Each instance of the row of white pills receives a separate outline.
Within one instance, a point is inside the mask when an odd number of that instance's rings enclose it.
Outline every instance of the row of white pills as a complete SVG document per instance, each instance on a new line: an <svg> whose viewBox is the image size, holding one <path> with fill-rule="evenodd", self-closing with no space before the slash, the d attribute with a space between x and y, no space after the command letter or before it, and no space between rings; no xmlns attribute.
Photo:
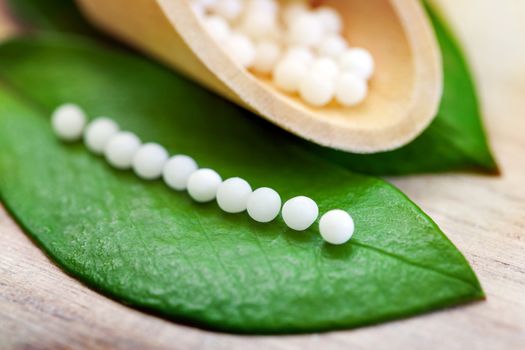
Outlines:
<svg viewBox="0 0 525 350"><path fill-rule="evenodd" d="M256 221L265 223L274 220L280 213L287 226L294 230L303 231L310 227L317 219L319 212L317 204L310 198L303 196L294 197L285 202L281 209L281 198L275 190L266 187L258 188L254 192L248 182L238 177L223 180L215 170L204 168L199 169L195 160L185 155L176 155L170 158L164 147L155 143L142 143L134 133L121 131L117 123L106 117L96 118L88 124L86 116L81 108L73 104L64 104L54 111L51 119L53 128L57 136L66 141L75 141L83 137L86 147L93 153L104 156L110 165L119 169L132 169L139 178L150 180L162 177L167 186L178 191L186 190L195 201L205 203L215 199L222 210L229 213L240 213L246 210L249 216ZM320 232L324 240L332 244L343 244L350 239L354 231L354 223L352 217L344 210L331 210L321 217L319 225Z"/></svg>
<svg viewBox="0 0 525 350"><path fill-rule="evenodd" d="M363 48L349 48L346 40L341 34L343 27L343 20L337 10L328 6L311 7L304 1L283 1L283 6L277 0L192 0L191 4L211 36L215 38L237 63L259 74L272 74L275 86L287 93L298 93L302 100L311 105L321 107L335 99L342 106L353 106L359 104L366 98L368 91L367 83L374 71L374 61L371 54Z"/></svg>

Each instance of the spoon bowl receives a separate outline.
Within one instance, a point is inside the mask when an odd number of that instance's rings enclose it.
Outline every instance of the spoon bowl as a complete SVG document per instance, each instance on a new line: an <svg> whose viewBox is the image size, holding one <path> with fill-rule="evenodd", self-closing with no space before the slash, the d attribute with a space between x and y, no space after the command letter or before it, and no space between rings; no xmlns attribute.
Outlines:
<svg viewBox="0 0 525 350"><path fill-rule="evenodd" d="M365 48L372 53L376 64L375 72L369 83L369 94L364 102L354 107L343 107L335 102L323 107L312 107L304 103L298 96L281 92L272 83L270 78L256 75L235 63L217 42L208 34L187 0L77 0L86 15L95 25L165 63L226 98L250 110L294 134L321 145L354 153L370 153L391 150L407 144L420 134L431 122L437 111L442 91L442 69L440 52L430 23L419 0L328 0L315 2L329 5L339 10L344 20L344 35L352 46Z"/></svg>

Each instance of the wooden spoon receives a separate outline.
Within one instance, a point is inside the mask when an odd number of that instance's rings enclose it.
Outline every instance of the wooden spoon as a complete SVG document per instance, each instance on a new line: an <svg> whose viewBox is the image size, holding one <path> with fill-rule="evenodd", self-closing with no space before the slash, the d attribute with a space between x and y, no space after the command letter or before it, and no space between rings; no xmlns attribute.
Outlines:
<svg viewBox="0 0 525 350"><path fill-rule="evenodd" d="M228 55L208 34L186 0L77 0L86 15L100 28L109 32L141 50L156 57L210 89L295 134L322 145L355 153L369 153L395 149L411 141L425 129L436 114L442 91L442 71L440 54L433 31L419 0L336 0L316 1L336 7L342 14L345 22L344 33L351 45L365 47L373 54L376 62L376 71L369 85L369 94L365 102L356 107L345 108L335 103L321 108L313 108L303 103L298 97L281 92L272 85L269 78L257 76L236 64Z"/></svg>

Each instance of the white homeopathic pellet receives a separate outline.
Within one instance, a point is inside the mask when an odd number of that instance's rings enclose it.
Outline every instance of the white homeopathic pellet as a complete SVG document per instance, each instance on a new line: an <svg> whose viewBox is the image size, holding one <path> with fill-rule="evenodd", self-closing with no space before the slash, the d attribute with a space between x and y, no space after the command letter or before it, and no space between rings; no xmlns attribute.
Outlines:
<svg viewBox="0 0 525 350"><path fill-rule="evenodd" d="M313 106L320 107L326 105L333 99L335 92L335 85L333 79L327 75L316 72L311 72L302 78L299 87L299 92L302 99L307 103Z"/></svg>
<svg viewBox="0 0 525 350"><path fill-rule="evenodd" d="M289 92L297 92L302 79L308 71L308 66L300 59L287 57L277 63L273 73L273 81L277 87L284 91Z"/></svg>
<svg viewBox="0 0 525 350"><path fill-rule="evenodd" d="M248 199L252 192L252 188L246 180L238 177L234 177L226 180L219 185L216 197L219 207L224 211L230 213L239 213L246 210Z"/></svg>
<svg viewBox="0 0 525 350"><path fill-rule="evenodd" d="M229 23L221 17L217 16L209 16L204 18L204 24L208 32L217 42L222 43L226 42L229 38L231 34L231 31Z"/></svg>
<svg viewBox="0 0 525 350"><path fill-rule="evenodd" d="M266 38L270 36L277 31L278 31L278 27L276 14L271 11L259 11L255 8L251 8L253 9L249 9L243 18L240 26L240 30L246 35L254 40L260 40Z"/></svg>
<svg viewBox="0 0 525 350"><path fill-rule="evenodd" d="M215 171L207 168L203 168L198 170L191 174L188 180L187 187L188 192L191 197L196 201L202 203L212 201L216 196L219 185L222 183L222 179L219 174Z"/></svg>
<svg viewBox="0 0 525 350"><path fill-rule="evenodd" d="M317 204L311 199L305 196L299 196L288 200L284 204L282 210L282 216L287 226L294 230L301 231L305 230L313 224L318 217L319 211Z"/></svg>
<svg viewBox="0 0 525 350"><path fill-rule="evenodd" d="M240 65L244 67L250 66L253 62L256 54L255 47L251 39L245 35L241 33L232 33L225 43L225 50L232 58L236 62Z"/></svg>
<svg viewBox="0 0 525 350"><path fill-rule="evenodd" d="M338 209L328 211L322 216L319 223L320 234L325 241L331 244L338 245L346 243L352 236L354 232L354 222L351 216L345 211Z"/></svg>
<svg viewBox="0 0 525 350"><path fill-rule="evenodd" d="M147 180L152 180L160 177L165 164L167 162L169 155L165 148L156 143L148 143L141 145L135 154L132 161L132 167L136 175Z"/></svg>
<svg viewBox="0 0 525 350"><path fill-rule="evenodd" d="M213 2L210 6L210 10L220 16L228 20L228 21L232 21L236 19L240 15L243 10L244 6L244 0L218 0Z"/></svg>
<svg viewBox="0 0 525 350"><path fill-rule="evenodd" d="M198 168L196 161L192 158L188 156L184 155L175 155L168 160L165 165L163 171L163 179L167 186L178 191L185 190L187 187L188 180L191 174L195 172Z"/></svg>
<svg viewBox="0 0 525 350"><path fill-rule="evenodd" d="M335 98L341 105L346 106L354 106L360 103L367 97L368 87L364 79L352 73L344 73L337 78L335 88Z"/></svg>
<svg viewBox="0 0 525 350"><path fill-rule="evenodd" d="M92 152L96 154L103 154L105 147L111 138L119 131L119 127L117 123L111 119L106 117L99 117L90 122L86 128L84 134L84 142L87 148Z"/></svg>
<svg viewBox="0 0 525 350"><path fill-rule="evenodd" d="M268 40L259 42L256 46L256 52L254 61L251 68L255 71L259 73L267 74L272 72L276 64L279 59L281 52L279 45L274 41Z"/></svg>
<svg viewBox="0 0 525 350"><path fill-rule="evenodd" d="M314 61L312 65L310 66L309 71L311 73L317 73L327 77L332 80L336 78L339 72L339 68L335 60L331 58L325 57L321 57Z"/></svg>
<svg viewBox="0 0 525 350"><path fill-rule="evenodd" d="M345 39L339 35L333 34L324 38L321 42L317 48L317 52L318 52L320 56L334 57L338 56L344 52L348 45Z"/></svg>
<svg viewBox="0 0 525 350"><path fill-rule="evenodd" d="M284 6L282 15L283 21L288 27L292 23L300 16L306 13L308 13L309 9L306 4L307 3L294 1L295 2L290 2Z"/></svg>
<svg viewBox="0 0 525 350"><path fill-rule="evenodd" d="M314 46L319 44L324 37L325 31L323 24L318 17L310 13L301 14L290 24L288 34L288 40L292 45L309 46Z"/></svg>
<svg viewBox="0 0 525 350"><path fill-rule="evenodd" d="M67 141L75 141L81 138L87 121L85 113L77 104L68 103L60 106L53 111L51 118L52 127L56 135L61 139Z"/></svg>
<svg viewBox="0 0 525 350"><path fill-rule="evenodd" d="M350 72L355 74L363 78L368 80L370 78L374 71L375 64L372 56L366 49L360 48L351 48L346 50L339 56L338 60L342 71Z"/></svg>
<svg viewBox="0 0 525 350"><path fill-rule="evenodd" d="M337 33L341 32L343 25L343 21L341 16L338 11L333 8L327 6L323 6L318 8L315 12L315 14L323 26L325 31L333 33Z"/></svg>
<svg viewBox="0 0 525 350"><path fill-rule="evenodd" d="M257 222L266 223L275 219L279 214L281 207L281 199L278 193L272 189L267 187L263 187L257 189L250 194L247 204L247 211L250 217Z"/></svg>
<svg viewBox="0 0 525 350"><path fill-rule="evenodd" d="M133 158L141 144L140 139L133 133L125 131L121 131L110 138L104 150L104 154L109 164L119 169L128 169L131 167Z"/></svg>
<svg viewBox="0 0 525 350"><path fill-rule="evenodd" d="M315 60L315 56L313 52L310 48L299 46L290 46L286 51L284 55L283 59L290 59L299 60L306 64L308 67Z"/></svg>

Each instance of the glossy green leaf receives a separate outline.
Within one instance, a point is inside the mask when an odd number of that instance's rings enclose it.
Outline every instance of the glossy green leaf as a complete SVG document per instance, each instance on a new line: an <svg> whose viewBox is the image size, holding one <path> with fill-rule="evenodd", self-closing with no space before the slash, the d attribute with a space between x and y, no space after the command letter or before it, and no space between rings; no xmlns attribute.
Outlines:
<svg viewBox="0 0 525 350"><path fill-rule="evenodd" d="M477 279L462 255L431 220L396 188L379 179L355 174L323 160L308 152L286 133L173 73L143 59L103 49L78 37L68 38L54 36L36 39L18 39L0 47L0 189L5 204L25 229L61 267L98 290L128 304L174 319L213 329L253 333L276 333L317 331L354 327L407 316L480 298L484 296ZM81 104L91 116L108 115L116 119L124 129L134 131L145 141L158 141L172 152L194 155L200 165L217 169L224 177L243 176L255 187L270 186L278 190L285 199L297 195L308 195L318 202L321 212L334 208L346 209L354 216L357 229L352 242L342 246L331 246L323 243L315 226L303 233L289 231L280 218L269 224L256 224L245 214L230 215L221 212L215 203L201 205L194 202L184 193L171 191L160 181L149 182L137 179L132 172L112 170L102 158L92 155L80 144L63 144L54 137L49 124L50 110L67 101Z"/></svg>
<svg viewBox="0 0 525 350"><path fill-rule="evenodd" d="M458 44L443 22L430 7L426 7L431 19L442 51L444 68L444 93L438 115L428 129L412 143L398 150L370 155L353 154L337 151L304 141L304 145L325 158L340 164L354 171L378 175L399 175L426 172L438 172L456 170L475 170L490 173L497 173L498 169L489 149L483 127L476 93L470 72ZM31 19L33 12L39 13L51 23L57 23L55 28L44 25L39 26L44 29L54 29L78 32L83 32L88 25L79 19L78 11L71 4L72 0L48 0L44 8L38 0L15 0L21 10L17 13L22 17ZM71 18L75 18L78 28L63 24L65 16L54 16L56 12L65 13L68 10Z"/></svg>
<svg viewBox="0 0 525 350"><path fill-rule="evenodd" d="M473 81L466 62L460 49L453 36L442 21L432 9L428 7L428 13L432 22L442 52L444 76L444 91L437 117L423 134L409 144L397 150L369 155L351 154L320 147L313 144L305 143L324 157L332 160L354 171L378 175L398 175L425 172L436 172L471 169L489 173L498 173L498 169L489 149L483 128L477 95Z"/></svg>

